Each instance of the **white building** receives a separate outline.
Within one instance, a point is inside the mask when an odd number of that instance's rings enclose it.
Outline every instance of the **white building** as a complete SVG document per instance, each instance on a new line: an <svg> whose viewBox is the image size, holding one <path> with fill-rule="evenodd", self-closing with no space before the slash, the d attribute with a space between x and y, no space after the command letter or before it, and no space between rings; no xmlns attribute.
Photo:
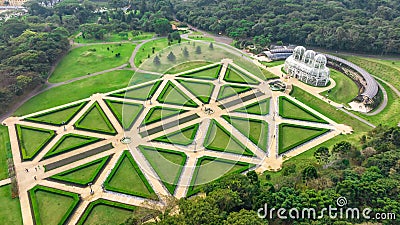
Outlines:
<svg viewBox="0 0 400 225"><path fill-rule="evenodd" d="M288 75L302 81L303 82L315 86L325 86L328 84L330 76L330 70L326 67L327 62L327 58L322 54L318 54L311 50L306 50L303 46L299 46L294 49L293 54L286 59L285 63L284 68Z"/></svg>

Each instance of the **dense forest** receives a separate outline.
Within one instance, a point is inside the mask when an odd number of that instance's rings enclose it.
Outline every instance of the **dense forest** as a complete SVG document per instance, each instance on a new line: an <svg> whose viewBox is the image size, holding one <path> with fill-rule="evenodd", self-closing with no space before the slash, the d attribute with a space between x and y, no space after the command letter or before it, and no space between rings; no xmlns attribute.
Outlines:
<svg viewBox="0 0 400 225"><path fill-rule="evenodd" d="M271 174L259 175L254 172L250 172L245 175L236 175L228 176L204 187L205 197L198 197L183 199L178 202L169 201L169 208L167 212L172 209L174 204L179 205L180 211L178 215L172 216L155 212L139 212L125 224L142 224L143 217L147 219L149 214L163 219L157 225L197 225L201 224L216 225L254 225L277 224L326 225L330 224L341 225L361 224L366 221L375 224L400 224L400 162L400 127L390 128L380 126L361 138L359 145L355 146L347 142L339 142L330 149L321 146L314 155L318 163L309 165L304 168L296 168L296 164L285 164L281 172L282 177L273 183L269 181ZM258 210L268 204L268 209L291 208L297 208L301 212L301 208L313 208L320 212L324 208L334 207L341 208L336 204L339 197L347 198L347 204L344 208L357 208L361 209L369 208L373 211L367 215L372 219L365 219L360 215L360 219L353 220L339 217L339 212L336 219L330 218L326 212L324 217L320 219L304 219L298 220L277 218L276 213L272 219L260 219L257 215ZM396 213L396 220L374 220L376 213Z"/></svg>
<svg viewBox="0 0 400 225"><path fill-rule="evenodd" d="M31 0L24 5L28 10L28 14L10 19L0 15L0 106L0 114L5 112L9 104L15 101L16 97L28 93L45 82L51 69L60 58L67 53L70 47L68 38L79 31L83 31L83 36L90 38L102 39L106 33L114 33L131 32L135 30L152 31L164 35L170 33L171 27L169 22L172 18L172 7L169 1L160 1L154 0L138 1L134 4L127 1L113 1L115 0L97 2L93 1L67 0L62 1L56 0ZM126 12L120 8L130 4L132 6ZM102 6L111 9L101 11Z"/></svg>
<svg viewBox="0 0 400 225"><path fill-rule="evenodd" d="M191 0L184 1L177 0L172 0L177 18L194 26L212 32L225 34L237 40L248 40L265 47L271 42L282 41L286 44L302 44L336 50L345 50L367 52L382 54L389 53L400 53L400 0L371 1L353 0L322 0L318 1L298 0Z"/></svg>

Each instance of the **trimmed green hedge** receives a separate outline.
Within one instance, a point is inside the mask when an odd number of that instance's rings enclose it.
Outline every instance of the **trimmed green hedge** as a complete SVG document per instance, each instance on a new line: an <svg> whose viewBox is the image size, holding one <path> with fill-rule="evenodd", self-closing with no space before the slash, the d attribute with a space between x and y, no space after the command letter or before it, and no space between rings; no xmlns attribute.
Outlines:
<svg viewBox="0 0 400 225"><path fill-rule="evenodd" d="M140 100L145 101L150 99L154 94L163 81L161 80L159 80L154 83L142 86L137 88L138 89L152 85L153 85L148 94L146 98L133 97L129 96L126 95L127 92L135 90L135 88L129 89L125 91L114 94L112 94L109 96L116 97L129 99L136 100Z"/></svg>
<svg viewBox="0 0 400 225"><path fill-rule="evenodd" d="M95 207L99 205L104 205L127 210L134 211L137 207L116 202L103 199L99 199L95 201L90 203L83 214L81 216L78 222L77 221L77 225L81 225L85 224L86 221L89 216Z"/></svg>
<svg viewBox="0 0 400 225"><path fill-rule="evenodd" d="M223 85L220 89L219 93L218 94L218 100L222 100L233 96L238 95L245 92L252 90L252 88L250 87L246 87L234 85L225 84L227 85ZM221 96L221 94L225 89L226 88L243 88L242 90L238 91L236 91L232 94L225 96Z"/></svg>
<svg viewBox="0 0 400 225"><path fill-rule="evenodd" d="M45 124L61 126L63 125L62 122L63 122L66 124L67 124L72 120L74 116L78 114L79 112L88 102L82 102L82 103L70 106L64 107L63 108L52 111L38 115L33 117L25 118L24 120L38 123ZM72 108L79 106L78 107L73 113L72 112L69 116L65 117L69 119L66 120L59 123L55 123L47 122L42 119L39 119L39 117L41 117L55 113Z"/></svg>
<svg viewBox="0 0 400 225"><path fill-rule="evenodd" d="M228 131L222 126L213 119L210 124L209 128L206 135L205 140L207 140L211 137L210 136L211 129L214 124L229 136L239 145L245 150L242 154L242 155L251 157L255 156L254 153L245 146L239 141ZM204 142L203 145L206 148L212 150L226 152L224 148L220 148L207 145L206 146L206 142ZM237 153L233 153L231 154L235 154ZM232 152L227 152L230 153Z"/></svg>
<svg viewBox="0 0 400 225"><path fill-rule="evenodd" d="M111 111L113 114L118 120L118 121L122 127L126 130L131 130L133 126L133 125L136 121L138 119L138 115L143 112L144 108L144 106L139 104L132 103L120 101L109 100L105 100L106 103L111 110ZM132 121L128 128L127 129L123 123L123 115L117 115L117 111L113 105L111 104L113 103L118 103L123 104L136 106L140 106L141 108L138 113L137 115Z"/></svg>
<svg viewBox="0 0 400 225"><path fill-rule="evenodd" d="M43 158L45 159L49 158L68 152L84 147L88 145L93 144L103 139L92 137L75 134L70 133L63 136L47 153ZM86 139L87 141L80 143L65 149L60 150L56 152L52 152L55 150L64 142L64 140L68 138L69 137L75 137L83 139Z"/></svg>
<svg viewBox="0 0 400 225"><path fill-rule="evenodd" d="M39 212L39 208L35 193L35 192L39 190L56 194L67 196L73 198L74 202L70 207L67 212L62 218L59 224L65 224L73 212L80 201L79 195L75 193L68 192L61 190L51 188L44 186L40 186L38 185L28 191L30 201L32 210L34 214L34 220L36 225L42 225L42 222L40 218Z"/></svg>
<svg viewBox="0 0 400 225"><path fill-rule="evenodd" d="M162 116L149 120L149 119L155 110L159 109L176 110L176 109L159 106L157 106L152 108L151 108L145 117L142 123L142 126L148 125L162 120L167 119L180 114L187 112L187 110L182 110L184 109L178 110L177 110L176 114L168 115L170 116L160 117Z"/></svg>
<svg viewBox="0 0 400 225"><path fill-rule="evenodd" d="M239 170L232 172L228 174L224 174L224 175L239 174L250 169L251 168L255 166L255 164L251 164L243 162L238 161L234 161L208 156L203 156L197 160L196 167L194 173L193 173L191 182L187 193L187 197L189 197L202 191L202 184L199 188L195 188L195 182L197 177L203 160L211 160L225 163L229 163L234 165L247 166ZM213 181L213 182L217 182L223 178L223 176L219 178Z"/></svg>
<svg viewBox="0 0 400 225"><path fill-rule="evenodd" d="M185 153L171 150L166 149L149 147L143 146L139 146L139 147L143 152L143 150L147 150L161 152L178 155L182 157L183 158L180 164L179 163L180 167L179 170L174 180L173 184L167 183L168 182L163 182L163 183L166 187L170 193L174 193L180 178L180 176L187 160L187 156ZM156 168L152 168L157 171Z"/></svg>
<svg viewBox="0 0 400 225"><path fill-rule="evenodd" d="M248 76L237 69L231 66L229 66L227 71L224 77L224 80L228 82L234 83L247 84L251 84L256 85L260 83L256 80ZM245 81L245 82L238 80L235 79L230 77L232 71L236 73L240 76L240 78L244 80L249 80L253 82Z"/></svg>
<svg viewBox="0 0 400 225"><path fill-rule="evenodd" d="M287 126L296 128L300 128L318 131L320 131L320 132L303 140L289 146L285 148L281 148L281 147L283 144L282 132L279 132L279 145L278 153L279 155L283 154L292 149L298 146L310 141L315 138L320 136L330 131L329 129L326 129L314 127L302 126L293 124L281 123L283 124L279 124L279 131L284 127Z"/></svg>
<svg viewBox="0 0 400 225"><path fill-rule="evenodd" d="M255 102L249 105L247 105L238 109L234 110L235 112L239 112L251 114L260 115L268 115L269 113L270 102L270 98L268 98L263 100ZM254 106L259 106L260 112L260 113L254 113L248 108L256 107ZM265 110L268 112L266 113L261 113L261 108L261 104L263 104L265 103L267 104L267 108Z"/></svg>
<svg viewBox="0 0 400 225"><path fill-rule="evenodd" d="M37 156L42 149L46 147L49 142L56 136L56 132L52 130L48 130L40 128L31 127L17 124L16 127L18 139L18 141L20 149L21 157L24 161L26 160L30 160ZM22 128L31 130L36 131L48 133L50 136L36 149L34 154L32 156L28 156L27 153L27 151L23 142L22 133L21 128L22 130Z"/></svg>
<svg viewBox="0 0 400 225"><path fill-rule="evenodd" d="M222 68L222 65L215 65L213 66L207 67L202 69L187 73L179 76L180 77L186 77L200 79L211 80L215 80L217 79ZM195 76L195 74L203 71L215 68L217 68L218 66L218 69L214 75L215 76L209 77L201 77Z"/></svg>
<svg viewBox="0 0 400 225"><path fill-rule="evenodd" d="M181 90L175 86L172 82L168 81L167 85L165 87L160 94L157 99L158 102L162 103L166 103L174 105L192 107L197 107L198 105L191 99ZM176 103L172 102L166 102L166 99L165 101L164 96L169 88L169 86L170 86L181 95L186 97L188 101L181 104Z"/></svg>
<svg viewBox="0 0 400 225"><path fill-rule="evenodd" d="M284 96L280 96L282 97L279 97L279 115L284 118L298 120L302 120L312 122L316 122L325 124L329 124L330 123L326 121L320 117L316 115L310 111L304 108L295 102L292 101L288 98ZM304 112L315 118L315 120L311 120L307 118L304 118L292 116L284 116L283 113L284 112L283 105L283 101L287 101L292 104L294 105Z"/></svg>
<svg viewBox="0 0 400 225"><path fill-rule="evenodd" d="M113 191L129 195L139 196L140 197L154 199L154 200L158 199L158 198L156 194L144 175L130 153L129 154L129 150L125 150L117 162L115 167L114 167L109 175L105 181L104 184L105 189L110 190L108 191ZM148 190L151 194L151 195L146 195L142 193L131 191L122 190L118 188L111 187L109 183L111 179L112 179L119 168L122 162L125 157L127 157L135 169L142 181L145 185ZM154 195L153 197L152 195L153 193Z"/></svg>
<svg viewBox="0 0 400 225"><path fill-rule="evenodd" d="M190 126L174 132L170 134L164 135L153 140L154 141L159 141L172 144L182 145L186 146L190 145L195 137L195 136L200 125L201 124L197 124ZM173 136L177 134L182 133L191 129L195 129L195 132L192 132L191 137L185 142L176 142L172 141L167 137L172 136Z"/></svg>
<svg viewBox="0 0 400 225"><path fill-rule="evenodd" d="M55 175L51 176L50 179L58 180L63 181L74 184L77 184L83 187L87 187L87 185L97 179L104 167L104 165L108 162L110 158L109 156L104 156L106 157L101 158L74 168L65 171ZM91 166L94 164L98 163L101 162L97 169L95 171L90 179L86 182L82 182L71 179L62 176L72 173L76 172L78 170L86 168Z"/></svg>
<svg viewBox="0 0 400 225"><path fill-rule="evenodd" d="M87 131L96 132L104 134L110 134L114 135L117 134L117 133L114 127L109 120L103 111L100 106L96 101L82 116L74 125L74 127L78 129ZM96 129L91 129L83 127L79 125L86 117L91 111L95 106L99 111L104 121L107 125L108 127L113 129L113 131L112 132L103 130Z"/></svg>

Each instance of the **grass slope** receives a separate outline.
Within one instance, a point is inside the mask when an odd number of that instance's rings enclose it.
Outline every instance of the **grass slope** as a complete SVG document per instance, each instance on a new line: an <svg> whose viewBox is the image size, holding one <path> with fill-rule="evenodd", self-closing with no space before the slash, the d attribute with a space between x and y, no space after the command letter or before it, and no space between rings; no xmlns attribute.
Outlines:
<svg viewBox="0 0 400 225"><path fill-rule="evenodd" d="M324 96L328 95L329 97L328 98L335 102L345 104L351 102L354 98L358 96L358 92L359 92L357 84L350 78L344 74L336 70L332 69L331 68L331 73L330 75L332 79L336 82L336 86L329 91L331 92L326 91L322 93L320 93Z"/></svg>
<svg viewBox="0 0 400 225"><path fill-rule="evenodd" d="M102 71L123 65L125 63L127 63L136 45L130 44L108 44L104 45L100 44L98 45L93 45L76 48L67 54L57 66L55 70L51 76L48 82L56 83L65 81L92 73ZM114 55L118 53L122 53L119 58Z"/></svg>

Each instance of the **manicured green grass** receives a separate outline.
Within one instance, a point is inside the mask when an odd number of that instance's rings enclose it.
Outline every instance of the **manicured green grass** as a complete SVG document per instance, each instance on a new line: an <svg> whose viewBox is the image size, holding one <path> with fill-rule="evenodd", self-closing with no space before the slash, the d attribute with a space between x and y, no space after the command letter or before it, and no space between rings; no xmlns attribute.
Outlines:
<svg viewBox="0 0 400 225"><path fill-rule="evenodd" d="M372 129L372 128L365 124L352 117L330 105L301 89L295 86L294 85L293 90L291 95L298 100L316 110L334 121L338 123L345 124L351 126L356 132L360 131L364 132Z"/></svg>
<svg viewBox="0 0 400 225"><path fill-rule="evenodd" d="M10 143L9 136L8 128L5 126L0 125L0 180L5 179L8 177L8 167L7 158L11 158L12 156Z"/></svg>
<svg viewBox="0 0 400 225"><path fill-rule="evenodd" d="M118 120L121 125L122 125L124 129L130 129L135 121L136 121L140 113L143 111L144 107L143 105L136 104L132 103L116 101L108 100L106 100L106 102L109 107Z"/></svg>
<svg viewBox="0 0 400 225"><path fill-rule="evenodd" d="M243 73L231 67L229 67L225 75L224 80L228 82L238 83L249 84L259 84L259 82L250 77Z"/></svg>
<svg viewBox="0 0 400 225"><path fill-rule="evenodd" d="M35 157L55 135L55 132L51 130L46 130L38 128L31 127L20 125L16 125L18 136L19 144L21 151L22 159L25 160L29 160Z"/></svg>
<svg viewBox="0 0 400 225"><path fill-rule="evenodd" d="M221 159L205 156L197 160L195 171L192 177L191 184L188 191L187 195L189 196L201 191L202 186L206 184L219 179L226 175L244 172L245 171L254 166L254 165L241 162L238 162Z"/></svg>
<svg viewBox="0 0 400 225"><path fill-rule="evenodd" d="M214 90L215 86L214 84L206 82L188 81L182 80L178 80L178 82L182 85L190 92L194 95L201 101L206 104L207 104L210 102L211 96Z"/></svg>
<svg viewBox="0 0 400 225"><path fill-rule="evenodd" d="M67 152L92 144L102 139L91 137L74 134L66 134L48 151L44 157L44 158L48 158Z"/></svg>
<svg viewBox="0 0 400 225"><path fill-rule="evenodd" d="M259 115L267 115L269 112L270 103L270 99L267 99L256 102L247 106L235 110L235 112L240 112L252 114Z"/></svg>
<svg viewBox="0 0 400 225"><path fill-rule="evenodd" d="M163 136L154 139L154 141L164 142L167 143L180 145L184 145L186 146L192 144L196 134L199 127L199 123L194 125L190 126L177 131L170 134L167 134Z"/></svg>
<svg viewBox="0 0 400 225"><path fill-rule="evenodd" d="M202 61L192 61L190 62L186 62L179 65L173 67L166 72L168 74L175 74L190 70L205 66L212 64L210 63L212 62Z"/></svg>
<svg viewBox="0 0 400 225"><path fill-rule="evenodd" d="M99 225L120 224L124 224L127 219L131 218L136 207L106 200L100 199L93 202L91 202L80 219L77 224L80 225Z"/></svg>
<svg viewBox="0 0 400 225"><path fill-rule="evenodd" d="M110 44L108 45L95 45L87 46L76 48L69 52L58 65L48 81L52 83L56 83L65 81L92 73L102 71L123 65L125 63L127 63L136 45L128 44ZM121 57L116 57L117 52L121 54Z"/></svg>
<svg viewBox="0 0 400 225"><path fill-rule="evenodd" d="M79 104L67 107L59 110L53 111L36 116L27 118L24 120L28 120L30 121L44 123L54 125L59 125L66 124L85 106L87 102L84 102Z"/></svg>
<svg viewBox="0 0 400 225"><path fill-rule="evenodd" d="M356 64L370 73L390 83L394 86L399 90L400 90L400 68L398 65L400 64L398 60L393 61L389 60L382 60L371 58L367 58L355 56L340 56Z"/></svg>
<svg viewBox="0 0 400 225"><path fill-rule="evenodd" d="M115 128L113 126L103 111L98 103L97 102L92 105L84 115L76 122L74 126L79 129L87 130L91 131L104 133L111 134L115 134L116 132Z"/></svg>
<svg viewBox="0 0 400 225"><path fill-rule="evenodd" d="M311 127L307 127L290 124L280 124L279 127L279 154L285 153L286 152L294 148L315 138L329 131L330 130L319 128Z"/></svg>
<svg viewBox="0 0 400 225"><path fill-rule="evenodd" d="M151 108L145 118L142 123L142 125L148 125L159 121L179 114L184 112L186 111L158 106L155 107Z"/></svg>
<svg viewBox="0 0 400 225"><path fill-rule="evenodd" d="M116 165L111 172L109 176L104 183L107 190L133 195L142 197L155 199L157 197L154 191L148 182L138 166L129 152L130 151L125 151L121 157L118 161Z"/></svg>
<svg viewBox="0 0 400 225"><path fill-rule="evenodd" d="M357 84L350 78L344 74L336 70L331 69L331 78L336 82L336 86L328 93L328 91L321 93L324 96L329 96L328 98L335 102L345 104L350 102L355 98L358 96L358 92L359 92Z"/></svg>
<svg viewBox="0 0 400 225"><path fill-rule="evenodd" d="M21 225L23 224L19 199L18 198L12 199L11 196L12 195L11 190L11 185L7 185L0 187L0 203L1 201L0 208L0 224L4 224Z"/></svg>
<svg viewBox="0 0 400 225"><path fill-rule="evenodd" d="M247 137L262 150L265 151L267 150L268 138L268 124L267 122L258 120L246 118L224 116L222 117L230 123L243 134Z"/></svg>
<svg viewBox="0 0 400 225"><path fill-rule="evenodd" d="M306 109L302 107L296 103L285 97L280 97L279 100L279 115L285 118L299 120L311 121L312 122L327 123L327 122L318 116L312 113Z"/></svg>
<svg viewBox="0 0 400 225"><path fill-rule="evenodd" d="M168 81L167 85L164 88L157 99L158 102L163 103L171 104L181 106L193 107L197 107L198 105L192 100L181 90L175 86L172 82Z"/></svg>
<svg viewBox="0 0 400 225"><path fill-rule="evenodd" d="M242 92L250 91L251 89L251 87L247 87L232 85L226 85L222 86L218 94L218 95L217 99L220 100L226 98L231 97L237 94L244 93Z"/></svg>
<svg viewBox="0 0 400 225"><path fill-rule="evenodd" d="M137 36L133 36L132 32L128 32L128 36L122 36L116 33L106 34L103 40L94 39L84 38L82 36L78 36L80 37L74 39L74 42L77 43L83 43L81 44L88 43L92 43L111 42L116 42L131 41L135 41L146 40L151 38L155 35L154 33L146 32L142 32L138 35Z"/></svg>
<svg viewBox="0 0 400 225"><path fill-rule="evenodd" d="M84 186L87 186L88 184L93 182L99 174L98 175L99 172L104 166L108 160L109 156L104 157L85 164L68 170L55 175L50 178L53 179L63 181L70 183L77 184Z"/></svg>
<svg viewBox="0 0 400 225"><path fill-rule="evenodd" d="M255 155L248 149L228 131L224 127L214 120L212 120L209 127L205 140L203 144L205 148L212 150L244 155L249 156Z"/></svg>
<svg viewBox="0 0 400 225"><path fill-rule="evenodd" d="M138 100L143 100L141 101L149 100L154 94L155 93L162 82L163 81L157 81L157 82L142 86L118 93L110 95L116 97L131 99Z"/></svg>
<svg viewBox="0 0 400 225"><path fill-rule="evenodd" d="M188 37L189 39L202 41L213 42L215 41L215 39L211 37L207 37L200 35L189 35Z"/></svg>
<svg viewBox="0 0 400 225"><path fill-rule="evenodd" d="M199 70L181 75L179 76L182 77L195 78L199 79L214 80L218 78L220 70L221 70L221 65L217 65L215 66L209 67Z"/></svg>
<svg viewBox="0 0 400 225"><path fill-rule="evenodd" d="M274 74L270 72L265 69L260 69L261 71L261 73L259 73L253 74L264 80L270 80L279 78L279 76L277 76Z"/></svg>
<svg viewBox="0 0 400 225"><path fill-rule="evenodd" d="M148 42L141 46L141 47L137 53L134 60L135 66L138 67L146 60L148 59L148 56L152 56L155 54L161 50L168 47L168 39L166 38L162 38L154 40ZM188 40L183 39L180 41L184 42ZM177 41L175 41L171 44L177 44ZM154 54L153 53L153 46L154 48Z"/></svg>
<svg viewBox="0 0 400 225"><path fill-rule="evenodd" d="M31 200L32 207L34 212L34 216L36 224L50 225L63 224L67 219L69 215L78 203L79 198L77 194L46 187L38 186L30 190L29 193Z"/></svg>
<svg viewBox="0 0 400 225"><path fill-rule="evenodd" d="M144 155L160 178L163 183L171 194L174 194L178 182L184 165L186 162L187 156L183 153L170 150L141 146L140 149L143 154Z"/></svg>
<svg viewBox="0 0 400 225"><path fill-rule="evenodd" d="M268 67L273 67L277 66L282 65L285 63L285 60L279 60L275 61L267 62L262 61L264 62L259 62Z"/></svg>
<svg viewBox="0 0 400 225"><path fill-rule="evenodd" d="M124 70L116 71L88 78L50 89L32 98L21 106L14 114L16 116L20 116L65 104L82 99L87 98L96 93L104 93L127 87L131 83L141 83L159 78L157 75L145 75L136 72L134 76L132 71Z"/></svg>

